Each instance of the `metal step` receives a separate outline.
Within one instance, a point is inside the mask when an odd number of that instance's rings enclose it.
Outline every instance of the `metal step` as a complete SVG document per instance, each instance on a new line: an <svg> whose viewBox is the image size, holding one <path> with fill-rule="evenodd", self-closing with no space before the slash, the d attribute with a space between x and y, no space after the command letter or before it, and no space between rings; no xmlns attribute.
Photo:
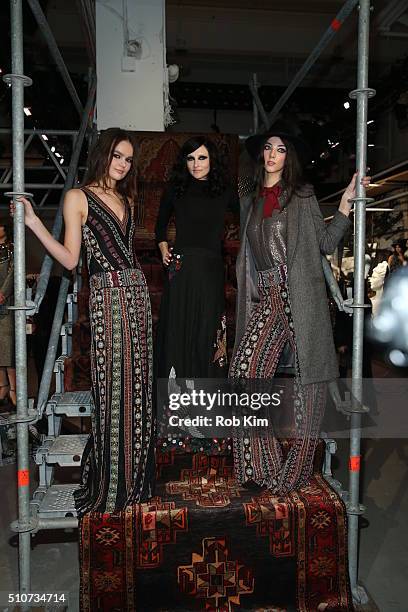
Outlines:
<svg viewBox="0 0 408 612"><path fill-rule="evenodd" d="M57 393L52 396L48 403L46 413L51 415L51 413L73 417L77 417L78 416L83 417L91 415L91 391L82 391Z"/></svg>
<svg viewBox="0 0 408 612"><path fill-rule="evenodd" d="M74 491L78 489L79 485L77 484L63 484L61 485L53 485L48 488L38 507L37 515L40 518L76 517L76 512L73 495Z"/></svg>
<svg viewBox="0 0 408 612"><path fill-rule="evenodd" d="M45 458L47 464L57 464L63 467L68 466L75 466L80 465L82 456L89 434L72 434L70 435L61 435L51 441L51 445Z"/></svg>

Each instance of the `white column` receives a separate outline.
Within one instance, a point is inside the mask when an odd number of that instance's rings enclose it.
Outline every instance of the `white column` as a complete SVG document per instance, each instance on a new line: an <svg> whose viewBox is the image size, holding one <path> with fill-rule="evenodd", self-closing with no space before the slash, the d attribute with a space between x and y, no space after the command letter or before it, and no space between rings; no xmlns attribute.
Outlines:
<svg viewBox="0 0 408 612"><path fill-rule="evenodd" d="M102 129L115 126L127 129L145 131L163 131L164 123L163 82L165 65L165 0L96 0L97 85L97 128Z"/></svg>

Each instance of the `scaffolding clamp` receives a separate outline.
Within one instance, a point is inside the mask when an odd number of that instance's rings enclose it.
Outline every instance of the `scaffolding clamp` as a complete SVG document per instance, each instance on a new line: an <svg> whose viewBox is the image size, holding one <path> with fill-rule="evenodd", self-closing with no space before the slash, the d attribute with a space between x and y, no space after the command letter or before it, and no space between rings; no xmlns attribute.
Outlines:
<svg viewBox="0 0 408 612"><path fill-rule="evenodd" d="M15 81L19 80L23 81L24 87L31 86L33 82L31 78L25 75L21 74L12 73L8 73L3 76L3 80L6 84L11 85L12 85L13 80Z"/></svg>
<svg viewBox="0 0 408 612"><path fill-rule="evenodd" d="M3 194L7 197L13 198L15 196L23 196L27 198L33 198L33 193L29 192L17 191L9 191L11 192L6 192Z"/></svg>
<svg viewBox="0 0 408 612"><path fill-rule="evenodd" d="M364 304L358 303L353 301L353 298L349 298L351 299L344 300L343 305L347 307L348 308L371 308L371 304L367 304L363 303Z"/></svg>
<svg viewBox="0 0 408 612"><path fill-rule="evenodd" d="M353 505L349 500L345 502L347 514L350 515L355 516L359 516L364 514L366 510L366 508L363 504Z"/></svg>
<svg viewBox="0 0 408 612"><path fill-rule="evenodd" d="M365 88L358 88L351 91L350 91L349 95L350 99L357 99L358 95L361 94L365 95L369 98L373 98L376 94L376 90L372 88L367 87Z"/></svg>
<svg viewBox="0 0 408 612"><path fill-rule="evenodd" d="M24 306L8 306L7 309L13 311L26 311L27 316L33 316L36 312L36 306L34 302L30 300L27 300Z"/></svg>
<svg viewBox="0 0 408 612"><path fill-rule="evenodd" d="M345 392L345 399L338 403L338 408L342 411L347 413L362 414L368 414L370 410L369 407L363 404L356 398L351 398L351 392Z"/></svg>
<svg viewBox="0 0 408 612"><path fill-rule="evenodd" d="M28 423L32 423L37 422L39 417L37 411L32 408L33 404L33 399L28 399L29 407L27 412L27 416L19 416L17 413L7 418L7 423L11 424Z"/></svg>
<svg viewBox="0 0 408 612"><path fill-rule="evenodd" d="M21 521L21 522L17 520L13 521L10 525L11 530L17 533L24 533L36 531L38 527L38 519L34 518L35 517L31 517L25 521Z"/></svg>

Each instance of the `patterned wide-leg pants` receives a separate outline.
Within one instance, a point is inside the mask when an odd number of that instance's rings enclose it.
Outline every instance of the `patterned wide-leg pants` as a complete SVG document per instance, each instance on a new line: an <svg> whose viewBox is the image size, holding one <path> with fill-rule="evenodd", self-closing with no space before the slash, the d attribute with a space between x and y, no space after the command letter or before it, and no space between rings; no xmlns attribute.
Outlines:
<svg viewBox="0 0 408 612"><path fill-rule="evenodd" d="M237 432L233 442L234 462L236 477L241 484L251 481L261 486L265 486L273 492L282 494L305 485L313 472L313 461L326 399L326 383L302 385L300 379L287 279L286 266L280 266L269 270L258 273L258 289L261 301L254 307L246 329L230 367L230 377L235 378L262 379L274 379L284 346L289 342L294 353L296 370L292 405L293 441L287 456L283 456L281 445L271 422L266 435L251 427L244 432Z"/></svg>
<svg viewBox="0 0 408 612"><path fill-rule="evenodd" d="M93 409L92 414L92 432L83 454L82 471L82 486L74 493L78 517L90 511L111 512L123 510L126 506L149 499L153 492L155 468L154 453L154 417L152 407L152 326L149 293L143 273L138 268L112 272L98 273L90 277L91 364Z"/></svg>

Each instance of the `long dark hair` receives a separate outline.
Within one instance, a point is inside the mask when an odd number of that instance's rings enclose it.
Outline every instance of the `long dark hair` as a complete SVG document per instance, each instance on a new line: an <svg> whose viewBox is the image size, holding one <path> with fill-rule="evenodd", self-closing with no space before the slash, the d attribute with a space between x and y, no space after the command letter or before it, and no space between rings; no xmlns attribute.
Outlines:
<svg viewBox="0 0 408 612"><path fill-rule="evenodd" d="M11 243L13 239L13 233L12 228L8 221L9 220L4 220L0 218L0 227L3 227L5 231L6 237L6 243Z"/></svg>
<svg viewBox="0 0 408 612"><path fill-rule="evenodd" d="M129 142L133 148L133 160L129 171L126 177L116 183L116 190L128 202L132 205L135 201L137 193L136 147L132 133L117 127L109 128L101 132L97 141L90 152L88 169L82 185L99 185L104 189L108 189L107 179L109 167L112 160L114 150L120 142L125 141Z"/></svg>
<svg viewBox="0 0 408 612"><path fill-rule="evenodd" d="M227 163L227 154L223 151L211 140L203 136L196 136L187 140L181 148L176 161L172 169L170 177L170 181L174 186L177 197L181 197L185 192L189 183L193 179L189 171L188 172L186 157L202 146L206 147L209 153L210 169L205 185L208 194L212 196L220 195L226 188L229 182L229 175Z"/></svg>
<svg viewBox="0 0 408 612"><path fill-rule="evenodd" d="M281 139L286 148L286 157L284 166L281 177L282 188L287 191L287 201L288 203L293 194L298 192L305 183L303 176L303 170L295 147L290 139L280 136ZM266 143L273 135L266 135L259 152L258 158L256 163L256 167L254 180L255 186L254 197L254 201L258 200L261 192L264 187L265 174L264 163L264 148Z"/></svg>

